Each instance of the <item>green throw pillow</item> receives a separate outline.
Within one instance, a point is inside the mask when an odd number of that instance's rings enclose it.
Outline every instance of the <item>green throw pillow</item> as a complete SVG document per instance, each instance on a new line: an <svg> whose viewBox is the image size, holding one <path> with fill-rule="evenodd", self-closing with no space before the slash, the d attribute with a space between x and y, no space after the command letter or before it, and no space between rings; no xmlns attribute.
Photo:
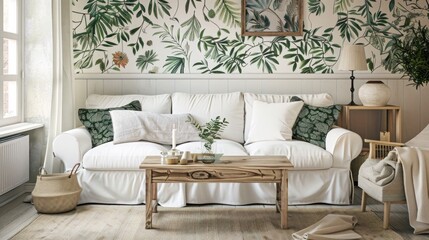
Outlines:
<svg viewBox="0 0 429 240"><path fill-rule="evenodd" d="M112 110L130 110L141 111L141 103L137 100L126 105L119 107L103 109L78 109L78 116L83 125L87 128L91 136L92 146L94 147L102 144L108 142L113 141L113 129L111 117L109 111Z"/></svg>
<svg viewBox="0 0 429 240"><path fill-rule="evenodd" d="M293 138L311 143L320 147L325 148L325 142L326 136L328 132L332 127L338 118L341 111L341 105L333 105L325 107L321 107L311 106L307 104L304 104L293 127ZM291 99L291 101L304 101L298 97L294 96Z"/></svg>

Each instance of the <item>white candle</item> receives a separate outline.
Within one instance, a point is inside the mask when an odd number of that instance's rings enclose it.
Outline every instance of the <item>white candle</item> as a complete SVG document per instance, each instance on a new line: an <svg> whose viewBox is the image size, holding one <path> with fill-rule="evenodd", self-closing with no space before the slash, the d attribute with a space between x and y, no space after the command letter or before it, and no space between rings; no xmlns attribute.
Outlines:
<svg viewBox="0 0 429 240"><path fill-rule="evenodd" d="M172 137L172 149L175 149L176 147L176 131L175 124L173 124Z"/></svg>

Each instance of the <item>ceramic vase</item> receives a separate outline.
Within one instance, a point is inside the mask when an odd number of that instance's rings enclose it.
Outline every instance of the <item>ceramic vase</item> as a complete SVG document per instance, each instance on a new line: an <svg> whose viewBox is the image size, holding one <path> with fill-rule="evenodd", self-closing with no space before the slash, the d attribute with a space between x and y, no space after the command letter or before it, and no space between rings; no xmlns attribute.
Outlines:
<svg viewBox="0 0 429 240"><path fill-rule="evenodd" d="M381 81L368 81L368 82L361 86L358 93L359 97L361 101L364 106L385 106L388 102L390 98L391 95L390 88L385 84Z"/></svg>

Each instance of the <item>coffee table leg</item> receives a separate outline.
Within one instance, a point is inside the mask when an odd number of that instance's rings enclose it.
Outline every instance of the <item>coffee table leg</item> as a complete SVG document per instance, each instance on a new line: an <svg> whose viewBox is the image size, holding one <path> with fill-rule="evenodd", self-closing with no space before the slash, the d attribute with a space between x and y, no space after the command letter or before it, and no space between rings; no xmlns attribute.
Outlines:
<svg viewBox="0 0 429 240"><path fill-rule="evenodd" d="M152 178L152 170L147 169L146 172L146 221L145 228L147 229L151 229L152 227L152 201L153 197L152 196L153 192L152 187L153 189Z"/></svg>
<svg viewBox="0 0 429 240"><path fill-rule="evenodd" d="M282 172L281 189L281 228L283 229L287 229L288 225L287 221L288 215L287 217L288 209L288 174L287 170L283 170Z"/></svg>
<svg viewBox="0 0 429 240"><path fill-rule="evenodd" d="M281 190L281 185L280 183L276 183L276 212L279 213L280 211L281 205L280 207L281 194L280 196Z"/></svg>
<svg viewBox="0 0 429 240"><path fill-rule="evenodd" d="M157 183L152 183L153 188L152 191L153 208L153 212L156 213L157 213L157 204L158 206L157 199Z"/></svg>

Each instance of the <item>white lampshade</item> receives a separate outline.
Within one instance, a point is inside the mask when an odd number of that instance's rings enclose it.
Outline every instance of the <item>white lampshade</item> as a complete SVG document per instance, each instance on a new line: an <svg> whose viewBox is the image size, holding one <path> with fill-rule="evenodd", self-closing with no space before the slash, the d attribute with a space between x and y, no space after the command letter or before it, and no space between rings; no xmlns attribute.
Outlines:
<svg viewBox="0 0 429 240"><path fill-rule="evenodd" d="M339 64L338 69L341 70L367 70L367 66L365 53L364 46L362 45L347 45L342 49L341 54L339 60Z"/></svg>

